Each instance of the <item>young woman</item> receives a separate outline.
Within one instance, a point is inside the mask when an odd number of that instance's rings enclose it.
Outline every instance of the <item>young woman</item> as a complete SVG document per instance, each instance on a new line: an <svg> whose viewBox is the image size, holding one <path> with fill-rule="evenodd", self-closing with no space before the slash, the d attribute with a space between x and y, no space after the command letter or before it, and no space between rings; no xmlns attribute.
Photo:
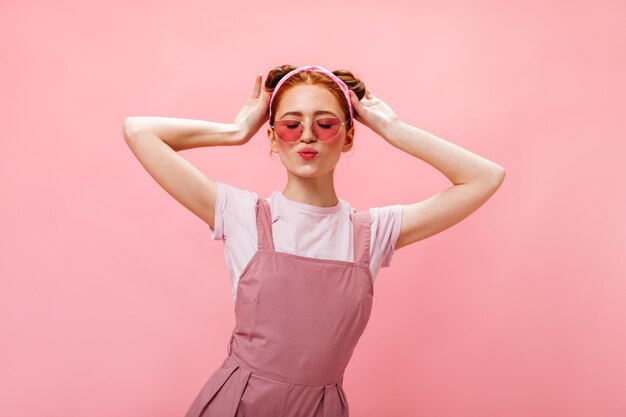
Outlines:
<svg viewBox="0 0 626 417"><path fill-rule="evenodd" d="M262 75L258 74L251 98L231 124L160 117L128 117L124 122L124 139L146 170L166 191L210 226L212 239L222 239L235 302L236 324L228 344L228 356L204 385L186 413L186 417L297 417L347 417L350 411L342 383L344 371L369 320L373 296L373 281L381 267L389 266L394 251L438 233L467 217L493 195L504 179L505 170L497 164L399 120L390 107L374 95L348 70L329 71L315 64L297 68L286 64L270 71L262 89ZM453 185L428 199L413 204L376 207L358 212L337 196L334 186L334 169L342 153L349 151L354 143L354 119L367 126L393 146L432 165L449 178ZM230 146L246 144L267 120L270 151L278 154L286 169L287 181L283 190L263 199L254 192L209 179L179 154L179 150L205 146Z"/></svg>

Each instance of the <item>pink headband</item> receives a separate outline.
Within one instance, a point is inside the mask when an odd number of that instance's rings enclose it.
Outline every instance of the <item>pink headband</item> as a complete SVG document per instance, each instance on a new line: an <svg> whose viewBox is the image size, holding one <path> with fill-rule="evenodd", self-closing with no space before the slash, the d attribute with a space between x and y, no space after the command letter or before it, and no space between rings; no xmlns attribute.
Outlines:
<svg viewBox="0 0 626 417"><path fill-rule="evenodd" d="M350 118L353 118L353 109L349 94L349 89L345 83L330 71L320 66L316 65L309 65L294 69L281 78L272 93L269 105L269 117L271 121L271 107L275 94L282 85L288 78L297 73L305 71L316 71L324 73L332 79L338 84L342 91L344 95L348 105L350 114Z"/></svg>

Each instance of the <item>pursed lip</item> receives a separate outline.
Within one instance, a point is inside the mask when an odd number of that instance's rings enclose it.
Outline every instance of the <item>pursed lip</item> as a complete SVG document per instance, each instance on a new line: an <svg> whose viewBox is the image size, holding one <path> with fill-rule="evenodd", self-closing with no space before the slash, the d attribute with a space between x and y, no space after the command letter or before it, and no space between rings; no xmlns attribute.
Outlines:
<svg viewBox="0 0 626 417"><path fill-rule="evenodd" d="M307 147L305 147L298 151L298 153L318 153L315 149Z"/></svg>

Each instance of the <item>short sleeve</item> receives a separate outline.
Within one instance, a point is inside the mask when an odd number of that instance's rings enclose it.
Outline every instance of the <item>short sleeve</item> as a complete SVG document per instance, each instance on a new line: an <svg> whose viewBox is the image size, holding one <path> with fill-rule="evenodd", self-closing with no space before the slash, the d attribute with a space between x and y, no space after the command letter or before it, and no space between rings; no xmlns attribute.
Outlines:
<svg viewBox="0 0 626 417"><path fill-rule="evenodd" d="M226 240L237 231L239 225L249 222L250 212L254 213L255 207L259 196L254 192L236 187L228 184L216 181L217 187L217 193L215 205L215 213L214 228L209 227L212 240Z"/></svg>
<svg viewBox="0 0 626 417"><path fill-rule="evenodd" d="M223 228L224 226L223 221L224 205L225 201L224 192L224 188L221 183L216 181L217 187L217 194L215 204L215 211L214 228L209 227L212 240L223 240Z"/></svg>
<svg viewBox="0 0 626 417"><path fill-rule="evenodd" d="M402 218L402 205L399 204L380 207L370 208L371 224L372 235L371 242L372 268L375 276L382 267L389 267L395 251L395 246L400 234Z"/></svg>

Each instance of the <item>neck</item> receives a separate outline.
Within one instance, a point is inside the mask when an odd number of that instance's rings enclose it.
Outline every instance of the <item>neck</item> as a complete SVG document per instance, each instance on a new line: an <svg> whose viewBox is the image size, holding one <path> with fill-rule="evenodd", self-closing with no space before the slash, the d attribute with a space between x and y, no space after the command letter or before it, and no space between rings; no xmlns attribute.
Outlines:
<svg viewBox="0 0 626 417"><path fill-rule="evenodd" d="M323 176L312 178L300 177L288 172L288 181L282 193L285 197L293 201L320 207L332 207L337 205L339 200L334 188L334 170Z"/></svg>

